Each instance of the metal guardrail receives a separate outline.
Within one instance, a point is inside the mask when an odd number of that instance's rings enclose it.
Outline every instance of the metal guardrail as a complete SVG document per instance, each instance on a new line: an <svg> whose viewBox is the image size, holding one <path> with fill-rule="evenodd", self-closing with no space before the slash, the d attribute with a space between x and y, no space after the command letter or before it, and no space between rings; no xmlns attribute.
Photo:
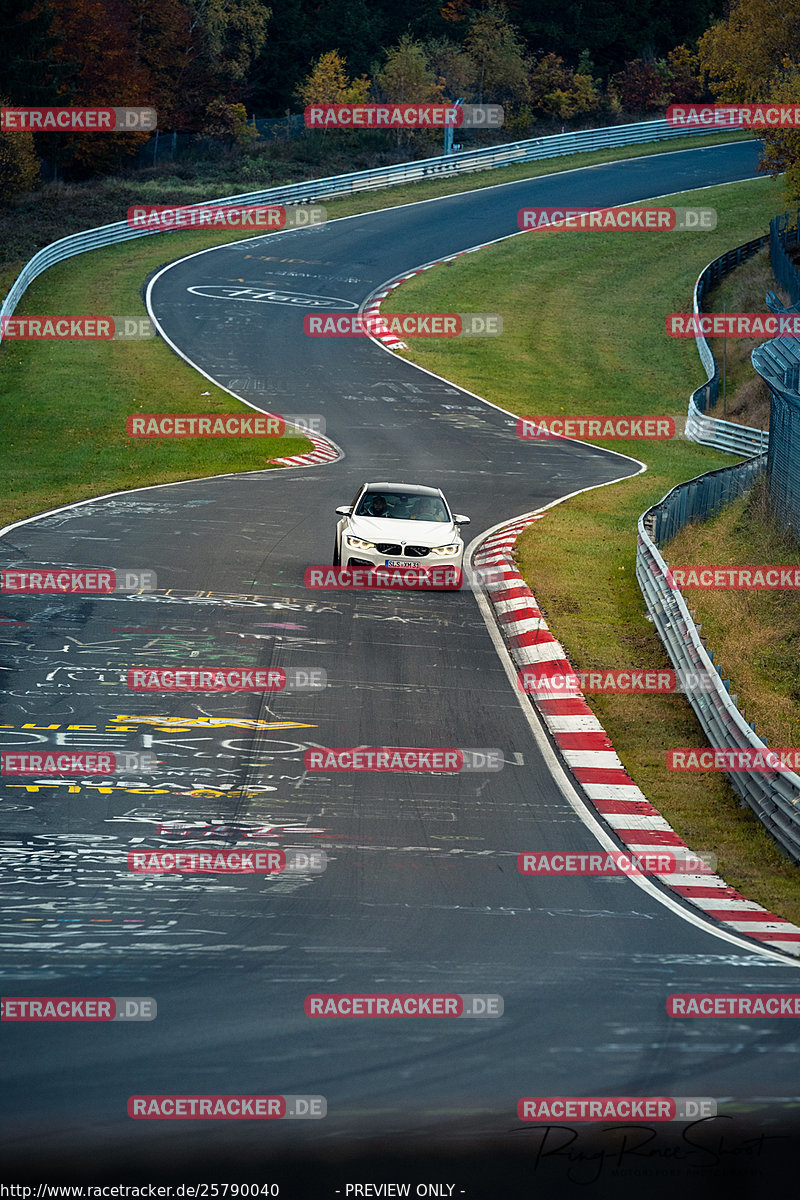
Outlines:
<svg viewBox="0 0 800 1200"><path fill-rule="evenodd" d="M532 139L400 164L205 201L203 205L185 206L196 208L211 204L299 204L431 178L496 168L591 150L651 142L707 132L703 129L687 130L671 127L662 119ZM153 236L164 231L131 229L124 220L71 235L46 246L26 263L0 307L0 318L11 316L30 283L51 266L77 254L145 236Z"/></svg>
<svg viewBox="0 0 800 1200"><path fill-rule="evenodd" d="M723 505L747 491L765 467L765 453L742 463L709 473L678 485L639 518L635 572L649 612L675 669L709 676L712 687L706 691L687 691L687 697L712 747L732 749L767 749L735 704L738 697L729 695L728 681L723 681L713 661L713 653L706 648L681 593L670 586L667 576L668 567L657 546L670 539L688 520L711 515ZM800 776L792 772L735 772L727 774L732 786L794 862L800 862Z"/></svg>
<svg viewBox="0 0 800 1200"><path fill-rule="evenodd" d="M704 335L697 333L696 340L699 354L707 375L706 383L697 388L690 396L685 429L686 436L698 443L731 453L751 456L767 451L770 432L707 415L707 409L716 403L719 393L719 367ZM759 251L770 239L770 235L763 235L729 251L709 263L700 274L695 284L693 296L693 311L696 315L702 311L702 302L708 290L733 269Z"/></svg>
<svg viewBox="0 0 800 1200"><path fill-rule="evenodd" d="M755 348L751 355L753 365L770 389L770 425L772 432L767 467L770 502L777 517L793 531L795 538L800 539L800 385L800 348L796 337L778 336ZM798 312L800 308L800 272L788 252L800 245L800 210L779 215L770 222L771 263L776 276L789 293L793 303L788 309L772 294L767 295L767 304L776 312Z"/></svg>

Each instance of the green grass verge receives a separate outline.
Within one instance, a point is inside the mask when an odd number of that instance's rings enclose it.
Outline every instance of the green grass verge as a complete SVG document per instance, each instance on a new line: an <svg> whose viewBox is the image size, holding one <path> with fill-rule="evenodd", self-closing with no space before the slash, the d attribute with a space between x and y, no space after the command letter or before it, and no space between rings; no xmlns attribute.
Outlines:
<svg viewBox="0 0 800 1200"><path fill-rule="evenodd" d="M525 234L411 279L388 297L383 311L500 312L504 335L493 339L416 339L404 356L515 413L525 415L653 414L678 416L682 431L688 395L701 382L703 374L693 339L668 339L663 326L667 313L689 311L693 282L707 261L766 230L770 218L782 207L779 186L766 179L674 196L674 203L716 206L719 216L718 228L711 233L619 234L574 231ZM518 539L518 562L553 630L576 667L667 667L670 663L649 619L634 575L637 517L676 483L736 460L730 456L679 438L669 442L598 443L644 460L649 470L635 478L580 495L552 510ZM608 732L623 763L645 794L695 850L714 850L725 879L768 908L800 923L800 872L780 852L749 810L741 807L724 774L675 775L666 768L667 748L707 744L688 702L678 695L589 695L587 699Z"/></svg>
<svg viewBox="0 0 800 1200"><path fill-rule="evenodd" d="M72 501L151 484L268 467L271 458L308 451L312 444L306 437L139 440L126 435L126 416L140 412L253 412L191 369L159 338L149 340L93 342L4 342L0 348L1 416L6 434L0 454L4 483L0 514L2 524ZM145 275L164 261L164 247L150 240L89 253L54 267L37 280L18 313L145 315L140 289Z"/></svg>

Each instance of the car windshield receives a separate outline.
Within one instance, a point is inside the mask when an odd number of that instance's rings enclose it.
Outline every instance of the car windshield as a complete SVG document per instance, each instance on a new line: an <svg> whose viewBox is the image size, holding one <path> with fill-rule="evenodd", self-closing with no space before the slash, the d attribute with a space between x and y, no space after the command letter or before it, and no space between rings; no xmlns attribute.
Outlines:
<svg viewBox="0 0 800 1200"><path fill-rule="evenodd" d="M449 522L450 518L445 505L440 496L412 493L378 492L366 492L353 515L376 517L388 519L412 520L436 522Z"/></svg>

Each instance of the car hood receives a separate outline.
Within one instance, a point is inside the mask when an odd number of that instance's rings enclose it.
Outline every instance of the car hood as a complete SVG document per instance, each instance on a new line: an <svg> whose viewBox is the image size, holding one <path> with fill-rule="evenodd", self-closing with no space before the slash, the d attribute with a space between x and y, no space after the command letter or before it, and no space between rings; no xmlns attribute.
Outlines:
<svg viewBox="0 0 800 1200"><path fill-rule="evenodd" d="M358 516L350 519L347 532L353 535L376 543L391 542L432 547L453 543L459 538L454 525L449 522L433 522L418 520L403 520Z"/></svg>

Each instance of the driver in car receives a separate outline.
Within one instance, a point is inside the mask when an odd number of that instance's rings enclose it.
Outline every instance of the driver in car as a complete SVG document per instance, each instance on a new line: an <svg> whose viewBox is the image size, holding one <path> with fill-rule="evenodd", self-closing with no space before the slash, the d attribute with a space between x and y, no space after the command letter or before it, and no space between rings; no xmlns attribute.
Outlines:
<svg viewBox="0 0 800 1200"><path fill-rule="evenodd" d="M385 499L382 494L376 494L371 500L367 514L378 518L386 516L387 507Z"/></svg>

